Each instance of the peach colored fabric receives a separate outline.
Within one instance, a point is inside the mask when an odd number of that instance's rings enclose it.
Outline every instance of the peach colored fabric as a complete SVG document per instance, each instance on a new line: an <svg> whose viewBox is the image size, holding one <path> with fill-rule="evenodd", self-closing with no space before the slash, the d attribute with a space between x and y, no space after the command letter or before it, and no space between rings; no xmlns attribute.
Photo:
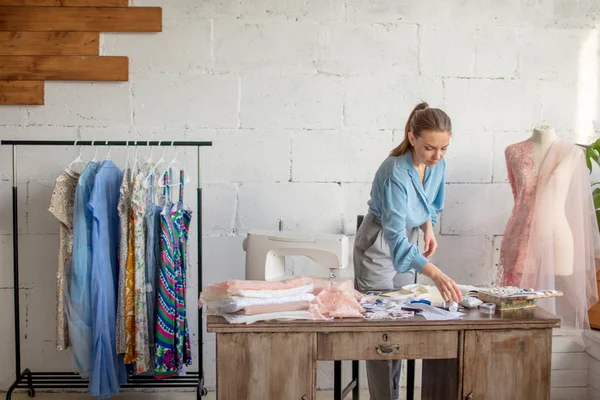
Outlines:
<svg viewBox="0 0 600 400"><path fill-rule="evenodd" d="M205 302L239 295L245 291L268 291L292 289L312 284L311 277L297 277L281 281L269 281L247 280L230 280L223 282L206 285L202 291L201 296L201 302Z"/></svg>
<svg viewBox="0 0 600 400"><path fill-rule="evenodd" d="M240 315L251 315L271 313L280 312L292 311L307 310L310 308L310 301L300 301L298 302L291 302L279 304L262 305L258 305L248 306L233 314Z"/></svg>
<svg viewBox="0 0 600 400"><path fill-rule="evenodd" d="M339 318L357 318L361 317L365 310L360 304L360 299L362 298L362 294L355 290L351 280L343 280L339 281L333 280L321 280L315 277L314 284L316 288L314 292L316 297L313 302L318 308L321 314L326 317Z"/></svg>

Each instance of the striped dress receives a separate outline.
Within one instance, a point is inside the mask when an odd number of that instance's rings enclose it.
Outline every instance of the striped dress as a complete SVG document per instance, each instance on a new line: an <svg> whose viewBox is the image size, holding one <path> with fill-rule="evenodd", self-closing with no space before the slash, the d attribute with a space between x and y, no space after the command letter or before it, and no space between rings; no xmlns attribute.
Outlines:
<svg viewBox="0 0 600 400"><path fill-rule="evenodd" d="M177 374L183 366L191 364L191 352L189 332L187 322L185 305L186 281L186 247L191 217L191 212L183 207L183 190L184 172L180 171L181 180L179 202L177 209L173 211L174 205L170 199L169 174L165 175L167 198L165 205L160 217L161 232L160 245L160 257L157 318L156 319L156 354L154 374L156 378L165 378Z"/></svg>
<svg viewBox="0 0 600 400"><path fill-rule="evenodd" d="M180 170L180 182L179 205L176 212L173 213L173 221L174 233L177 243L175 254L177 283L176 284L176 310L177 314L176 349L176 363L179 368L191 364L191 351L189 330L186 315L186 298L187 248L187 244L189 233L189 229L192 216L191 211L185 208L183 203L184 183L184 171Z"/></svg>

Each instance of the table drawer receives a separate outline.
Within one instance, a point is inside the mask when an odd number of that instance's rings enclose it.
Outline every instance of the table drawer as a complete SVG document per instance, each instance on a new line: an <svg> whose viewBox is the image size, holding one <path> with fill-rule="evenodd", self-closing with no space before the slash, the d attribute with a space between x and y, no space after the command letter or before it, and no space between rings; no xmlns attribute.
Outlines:
<svg viewBox="0 0 600 400"><path fill-rule="evenodd" d="M317 341L317 360L377 360L400 359L449 359L458 357L459 337L458 331L421 331L383 332L349 332L319 333Z"/></svg>

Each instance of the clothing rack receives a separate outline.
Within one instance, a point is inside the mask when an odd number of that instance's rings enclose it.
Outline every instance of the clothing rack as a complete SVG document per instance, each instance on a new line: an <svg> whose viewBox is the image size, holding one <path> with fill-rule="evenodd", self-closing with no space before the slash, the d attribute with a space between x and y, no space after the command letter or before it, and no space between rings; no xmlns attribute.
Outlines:
<svg viewBox="0 0 600 400"><path fill-rule="evenodd" d="M153 146L196 147L198 152L197 165L198 169L197 204L198 232L197 236L198 268L197 278L198 290L202 289L202 209L201 162L200 153L201 147L213 145L211 141L113 141L61 140L57 141L39 140L0 140L0 146L12 146L12 180L13 270L15 353L15 369L16 379L7 392L6 400L10 400L14 389L28 389L28 397L35 397L35 388L44 389L82 389L88 387L88 380L81 378L76 372L33 372L28 369L21 370L21 351L19 285L18 211L17 158L17 147L22 146ZM186 372L185 375L156 380L151 376L139 376L129 375L127 383L120 388L196 388L197 400L207 394L204 384L202 308L198 308L198 315L198 372Z"/></svg>

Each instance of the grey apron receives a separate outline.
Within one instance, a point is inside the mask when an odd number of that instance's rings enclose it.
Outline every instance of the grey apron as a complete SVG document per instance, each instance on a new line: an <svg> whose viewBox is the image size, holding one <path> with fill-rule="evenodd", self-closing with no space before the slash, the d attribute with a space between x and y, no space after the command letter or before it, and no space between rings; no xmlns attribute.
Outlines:
<svg viewBox="0 0 600 400"><path fill-rule="evenodd" d="M356 288L361 291L374 290L390 291L399 289L403 286L415 283L416 277L415 271L411 270L406 273L397 273L393 264L389 247L383 236L381 221L372 214L367 213L356 234L353 254L355 279ZM396 400L399 395L399 382L401 370L401 360L378 361L366 360L366 366L368 383L371 400ZM411 228L406 230L408 239L411 243L416 243L418 238L418 228Z"/></svg>

